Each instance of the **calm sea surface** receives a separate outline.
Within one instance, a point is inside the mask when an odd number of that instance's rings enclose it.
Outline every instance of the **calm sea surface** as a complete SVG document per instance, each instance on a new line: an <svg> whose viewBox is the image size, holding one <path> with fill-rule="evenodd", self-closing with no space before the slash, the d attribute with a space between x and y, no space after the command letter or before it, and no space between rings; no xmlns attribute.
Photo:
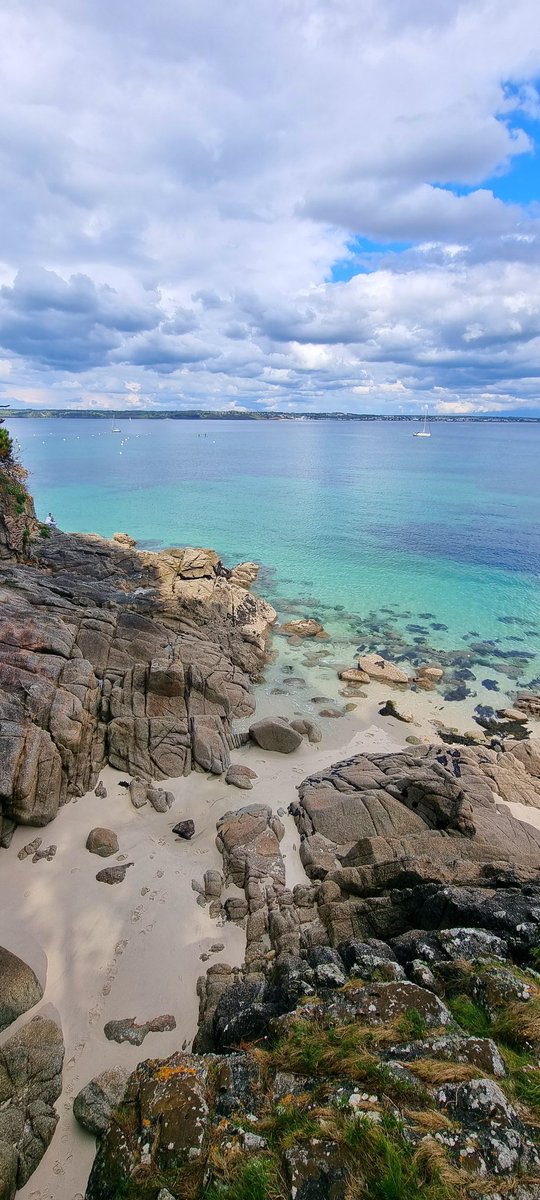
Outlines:
<svg viewBox="0 0 540 1200"><path fill-rule="evenodd" d="M413 439L411 423L238 423L183 421L127 421L115 435L108 420L9 420L10 432L18 438L41 519L51 508L61 528L110 534L124 529L148 547L189 544L214 546L228 563L250 558L263 562L262 589L279 606L293 601L293 611L319 612L330 630L361 642L363 628L371 632L364 644L375 644L380 630L398 632L406 644L454 649L490 639L500 663L510 659L523 684L538 672L540 610L537 586L540 572L540 424L433 424L431 440Z"/></svg>

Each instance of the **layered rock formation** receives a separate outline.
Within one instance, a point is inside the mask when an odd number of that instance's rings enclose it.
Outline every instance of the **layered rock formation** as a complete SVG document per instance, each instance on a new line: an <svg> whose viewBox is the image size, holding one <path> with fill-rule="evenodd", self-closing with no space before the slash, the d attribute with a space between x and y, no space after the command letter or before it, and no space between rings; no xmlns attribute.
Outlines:
<svg viewBox="0 0 540 1200"><path fill-rule="evenodd" d="M302 839L300 851L313 880L289 890L280 846L284 827L270 805L247 805L220 818L217 831L225 878L205 879L204 896L216 896L214 913L242 923L247 933L243 968L214 964L199 981L200 1023L194 1054L141 1063L100 1141L86 1200L111 1200L121 1193L157 1197L269 1195L285 1200L318 1200L427 1195L431 1200L477 1200L486 1194L524 1200L540 1198L540 1159L537 1142L540 1029L540 987L535 965L540 943L540 833L511 817L501 797L514 787L532 803L540 804L535 745L524 755L521 743L504 754L434 747L397 755L361 756L305 780L292 810ZM223 885L243 891L223 900Z"/></svg>
<svg viewBox="0 0 540 1200"><path fill-rule="evenodd" d="M140 553L124 543L46 529L48 537L36 537L29 546L4 538L0 578L0 805L3 821L0 839L5 844L15 823L42 826L55 817L60 804L92 787L104 762L147 779L181 775L196 766L219 773L229 767L229 741L233 718L251 714L255 708L249 686L264 662L267 634L276 615L269 605L246 590L254 564L235 581L212 550L175 549L157 554Z"/></svg>

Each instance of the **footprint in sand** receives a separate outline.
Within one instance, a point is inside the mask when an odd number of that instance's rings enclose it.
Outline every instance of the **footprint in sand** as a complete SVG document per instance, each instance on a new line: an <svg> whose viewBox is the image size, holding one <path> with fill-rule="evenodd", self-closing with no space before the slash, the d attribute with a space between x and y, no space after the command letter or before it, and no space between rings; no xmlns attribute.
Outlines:
<svg viewBox="0 0 540 1200"><path fill-rule="evenodd" d="M135 909L134 909L130 915L131 923L135 923L139 921L143 911L143 907L142 905Z"/></svg>
<svg viewBox="0 0 540 1200"><path fill-rule="evenodd" d="M116 943L115 948L115 954L120 955L123 953L127 945L127 939L123 939Z"/></svg>

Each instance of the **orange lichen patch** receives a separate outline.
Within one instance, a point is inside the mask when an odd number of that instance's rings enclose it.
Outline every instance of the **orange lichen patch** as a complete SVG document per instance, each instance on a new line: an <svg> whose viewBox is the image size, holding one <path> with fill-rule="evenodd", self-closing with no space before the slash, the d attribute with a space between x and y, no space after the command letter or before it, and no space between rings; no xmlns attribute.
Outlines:
<svg viewBox="0 0 540 1200"><path fill-rule="evenodd" d="M154 1079L158 1082L167 1082L172 1078L180 1076L196 1076L197 1072L196 1068L184 1065L180 1065L175 1067L163 1066L153 1072Z"/></svg>

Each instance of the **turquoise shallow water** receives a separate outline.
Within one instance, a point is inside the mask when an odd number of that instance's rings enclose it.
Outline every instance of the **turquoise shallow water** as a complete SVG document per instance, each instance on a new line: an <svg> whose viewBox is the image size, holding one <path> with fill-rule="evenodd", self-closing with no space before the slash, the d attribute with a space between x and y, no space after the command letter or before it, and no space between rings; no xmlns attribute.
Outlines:
<svg viewBox="0 0 540 1200"><path fill-rule="evenodd" d="M17 437L41 518L51 509L61 527L109 534L124 529L149 546L196 544L215 546L227 562L256 558L264 564L261 589L279 606L299 612L319 612L333 634L369 647L387 644L396 652L464 649L491 640L493 653L484 645L483 661L507 669L522 686L539 675L540 473L540 424L434 424L430 441L413 438L410 423L236 423L184 421L135 421L122 423L122 434L113 434L108 420L10 420L9 430Z"/></svg>

